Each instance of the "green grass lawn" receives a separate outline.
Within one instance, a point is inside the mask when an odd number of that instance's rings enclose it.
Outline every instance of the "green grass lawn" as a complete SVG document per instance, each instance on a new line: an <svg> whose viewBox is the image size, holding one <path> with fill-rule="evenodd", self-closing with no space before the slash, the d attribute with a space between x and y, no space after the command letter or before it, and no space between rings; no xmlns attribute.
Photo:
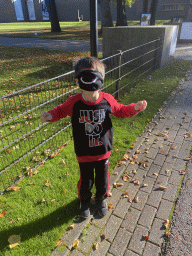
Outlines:
<svg viewBox="0 0 192 256"><path fill-rule="evenodd" d="M59 155L46 161L32 176L28 176L16 185L21 188L17 191L9 191L0 197L0 215L3 211L7 212L5 216L0 218L0 249L1 255L11 256L38 255L49 255L64 232L68 229L70 224L78 217L78 204L76 184L79 178L79 170L74 151L72 140L66 146L59 149ZM121 93L121 103L126 104L145 99L148 103L147 109L136 116L132 118L120 119L112 116L112 120L114 128L114 145L110 161L110 173L112 173L114 168L125 152L130 148L149 122L157 112L167 98L180 82L183 77L192 64L190 61L179 60L175 60L165 68L156 71L149 76L140 79L136 86L131 91L126 89ZM72 69L72 61L77 55L83 56L89 53L68 53L57 51L1 47L1 75L0 94L1 96L14 91L38 82L43 78L47 79L53 76L56 76ZM21 239L20 246L10 249L8 239L11 235L20 235ZM62 245L58 250L63 250L66 245ZM32 122L39 122L38 118L36 117ZM23 162L20 168L26 168ZM63 124L55 123L54 125L62 126ZM129 80L121 81L121 85ZM47 97L45 91L42 97Z"/></svg>
<svg viewBox="0 0 192 256"><path fill-rule="evenodd" d="M61 32L59 33L52 33L51 30L51 26L50 22L27 22L7 23L1 23L0 26L0 36L26 37L45 38L53 39L68 40L90 40L90 22L88 21L85 21L81 22L60 22ZM140 21L128 21L128 26L136 26L140 25ZM166 22L169 22L169 20L157 20L155 25L161 25ZM99 30L101 27L101 23L99 20L98 25ZM103 39L102 38L99 34L99 40ZM114 20L114 27L116 22ZM37 35L34 34L37 33Z"/></svg>

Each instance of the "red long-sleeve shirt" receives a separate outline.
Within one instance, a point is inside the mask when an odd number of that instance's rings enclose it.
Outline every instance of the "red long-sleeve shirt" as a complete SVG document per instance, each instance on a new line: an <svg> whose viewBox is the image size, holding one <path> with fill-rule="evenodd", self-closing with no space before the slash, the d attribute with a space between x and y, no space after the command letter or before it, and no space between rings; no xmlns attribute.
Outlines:
<svg viewBox="0 0 192 256"><path fill-rule="evenodd" d="M139 112L134 109L135 103L128 105L119 104L112 95L104 92L99 92L100 96L98 100L91 102L84 100L81 93L72 96L64 103L56 107L52 110L48 111L52 116L52 120L49 121L52 122L58 121L58 120L67 116L71 117L75 150L76 155L79 162L92 162L101 160L105 159L109 157L112 149L113 139L113 131L112 124L110 116L112 114L119 118L131 117L135 115Z"/></svg>

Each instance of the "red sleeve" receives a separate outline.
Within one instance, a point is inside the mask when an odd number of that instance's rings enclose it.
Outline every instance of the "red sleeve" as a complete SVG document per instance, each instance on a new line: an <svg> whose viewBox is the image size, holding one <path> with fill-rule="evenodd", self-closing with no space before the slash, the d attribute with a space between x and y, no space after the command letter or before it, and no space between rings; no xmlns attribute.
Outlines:
<svg viewBox="0 0 192 256"><path fill-rule="evenodd" d="M109 94L105 94L105 96L104 96L108 102L109 102L111 106L112 114L119 118L133 117L134 116L138 113L141 111L137 111L134 109L135 103L129 104L130 105L125 105L118 103L116 99L111 95Z"/></svg>
<svg viewBox="0 0 192 256"><path fill-rule="evenodd" d="M49 110L48 113L50 113L53 119L48 122L54 122L60 120L62 118L66 118L64 117L68 116L72 117L73 111L73 107L75 103L76 102L81 98L81 94L76 94L78 95L74 95L69 98L68 98L66 102L53 108L53 110Z"/></svg>

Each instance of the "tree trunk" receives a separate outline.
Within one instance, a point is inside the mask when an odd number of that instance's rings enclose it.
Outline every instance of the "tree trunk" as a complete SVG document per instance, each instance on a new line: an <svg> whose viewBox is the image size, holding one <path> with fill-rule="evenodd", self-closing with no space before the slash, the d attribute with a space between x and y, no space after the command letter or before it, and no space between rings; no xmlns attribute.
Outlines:
<svg viewBox="0 0 192 256"><path fill-rule="evenodd" d="M25 22L29 22L29 14L28 9L27 0L21 0L22 5L23 9L23 13L24 19Z"/></svg>
<svg viewBox="0 0 192 256"><path fill-rule="evenodd" d="M151 14L151 18L150 25L155 25L156 13L158 2L158 0L152 0L151 5L150 12Z"/></svg>
<svg viewBox="0 0 192 256"><path fill-rule="evenodd" d="M98 3L100 7L101 13L101 30L98 32L102 34L102 31L103 27L113 27L113 23L111 13L109 2L111 0L98 0Z"/></svg>
<svg viewBox="0 0 192 256"><path fill-rule="evenodd" d="M116 26L127 26L127 22L125 8L125 0L117 0L117 17Z"/></svg>
<svg viewBox="0 0 192 256"><path fill-rule="evenodd" d="M190 0L189 0L188 7L188 11L186 16L186 20L184 21L188 22L192 22L192 1Z"/></svg>
<svg viewBox="0 0 192 256"><path fill-rule="evenodd" d="M48 0L47 3L48 1L48 6L49 16L51 24L51 32L61 32L61 30L58 17L56 7L55 0Z"/></svg>
<svg viewBox="0 0 192 256"><path fill-rule="evenodd" d="M143 14L147 14L148 10L148 0L143 0Z"/></svg>

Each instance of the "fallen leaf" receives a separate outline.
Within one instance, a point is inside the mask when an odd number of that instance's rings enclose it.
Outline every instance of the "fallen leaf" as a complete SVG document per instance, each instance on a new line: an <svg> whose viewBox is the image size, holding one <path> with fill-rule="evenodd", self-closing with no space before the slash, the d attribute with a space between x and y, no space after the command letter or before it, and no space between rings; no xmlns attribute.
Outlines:
<svg viewBox="0 0 192 256"><path fill-rule="evenodd" d="M102 234L101 237L102 240L105 240L106 239L106 235L104 234Z"/></svg>
<svg viewBox="0 0 192 256"><path fill-rule="evenodd" d="M159 188L161 190L166 190L167 188L167 187L160 185Z"/></svg>
<svg viewBox="0 0 192 256"><path fill-rule="evenodd" d="M175 147L174 145L171 149L175 150L177 148L177 144Z"/></svg>
<svg viewBox="0 0 192 256"><path fill-rule="evenodd" d="M122 183L114 183L115 188L116 187L119 187L125 185Z"/></svg>
<svg viewBox="0 0 192 256"><path fill-rule="evenodd" d="M166 219L163 224L163 226L167 229L169 225L169 219Z"/></svg>
<svg viewBox="0 0 192 256"><path fill-rule="evenodd" d="M144 187L148 187L148 184L144 183L143 186Z"/></svg>
<svg viewBox="0 0 192 256"><path fill-rule="evenodd" d="M69 173L67 172L64 174L67 176L69 176Z"/></svg>
<svg viewBox="0 0 192 256"><path fill-rule="evenodd" d="M7 154L8 153L11 153L11 149L6 149Z"/></svg>
<svg viewBox="0 0 192 256"><path fill-rule="evenodd" d="M12 187L7 189L6 191L13 190L13 191L17 191L22 187L18 187L14 186Z"/></svg>
<svg viewBox="0 0 192 256"><path fill-rule="evenodd" d="M112 203L108 203L108 209L113 209L113 204Z"/></svg>
<svg viewBox="0 0 192 256"><path fill-rule="evenodd" d="M61 246L62 242L63 243L62 239L59 239L59 240L56 245L55 248L59 248L57 247Z"/></svg>
<svg viewBox="0 0 192 256"><path fill-rule="evenodd" d="M17 218L18 221L22 220L22 218Z"/></svg>
<svg viewBox="0 0 192 256"><path fill-rule="evenodd" d="M51 183L47 181L45 184L46 187L47 185L47 187L51 185Z"/></svg>
<svg viewBox="0 0 192 256"><path fill-rule="evenodd" d="M152 173L156 176L158 176L158 173Z"/></svg>
<svg viewBox="0 0 192 256"><path fill-rule="evenodd" d="M14 222L14 220L13 220L8 223L9 224L13 224Z"/></svg>
<svg viewBox="0 0 192 256"><path fill-rule="evenodd" d="M130 178L126 173L123 177L123 181L127 182Z"/></svg>
<svg viewBox="0 0 192 256"><path fill-rule="evenodd" d="M147 235L143 235L143 238L147 240L149 239L149 236Z"/></svg>
<svg viewBox="0 0 192 256"><path fill-rule="evenodd" d="M62 158L62 162L65 167L66 165L66 164L64 160Z"/></svg>
<svg viewBox="0 0 192 256"><path fill-rule="evenodd" d="M51 202L54 203L55 203L55 200L57 199L52 199Z"/></svg>
<svg viewBox="0 0 192 256"><path fill-rule="evenodd" d="M128 160L129 159L129 155L128 154L124 154L123 156L123 160Z"/></svg>
<svg viewBox="0 0 192 256"><path fill-rule="evenodd" d="M165 233L166 236L170 235L170 230L167 230Z"/></svg>
<svg viewBox="0 0 192 256"><path fill-rule="evenodd" d="M166 171L165 169L166 174L167 174L171 171L167 169Z"/></svg>
<svg viewBox="0 0 192 256"><path fill-rule="evenodd" d="M8 212L4 210L4 212L3 210L0 214L0 217L5 217L5 216L7 213Z"/></svg>
<svg viewBox="0 0 192 256"><path fill-rule="evenodd" d="M13 243L15 244L10 244L9 246L11 249L19 245L19 243Z"/></svg>
<svg viewBox="0 0 192 256"><path fill-rule="evenodd" d="M184 175L185 173L184 169L183 171L182 169L179 173L179 174Z"/></svg>
<svg viewBox="0 0 192 256"><path fill-rule="evenodd" d="M55 152L50 155L50 158L53 158L59 155L61 153L58 151Z"/></svg>
<svg viewBox="0 0 192 256"><path fill-rule="evenodd" d="M75 227L74 223L73 225L72 223L69 227L71 228L69 229L74 229Z"/></svg>
<svg viewBox="0 0 192 256"><path fill-rule="evenodd" d="M93 245L94 250L97 250L99 246L97 242L96 241Z"/></svg>
<svg viewBox="0 0 192 256"><path fill-rule="evenodd" d="M129 192L127 191L125 191L122 196L125 198L128 198L129 194Z"/></svg>
<svg viewBox="0 0 192 256"><path fill-rule="evenodd" d="M77 248L79 244L79 240L75 240L72 245L73 248Z"/></svg>
<svg viewBox="0 0 192 256"><path fill-rule="evenodd" d="M139 200L138 196L134 198L134 202L136 203L140 201Z"/></svg>
<svg viewBox="0 0 192 256"><path fill-rule="evenodd" d="M128 198L128 202L132 203L132 199Z"/></svg>
<svg viewBox="0 0 192 256"><path fill-rule="evenodd" d="M66 189L65 190L64 188L63 193L66 194Z"/></svg>

